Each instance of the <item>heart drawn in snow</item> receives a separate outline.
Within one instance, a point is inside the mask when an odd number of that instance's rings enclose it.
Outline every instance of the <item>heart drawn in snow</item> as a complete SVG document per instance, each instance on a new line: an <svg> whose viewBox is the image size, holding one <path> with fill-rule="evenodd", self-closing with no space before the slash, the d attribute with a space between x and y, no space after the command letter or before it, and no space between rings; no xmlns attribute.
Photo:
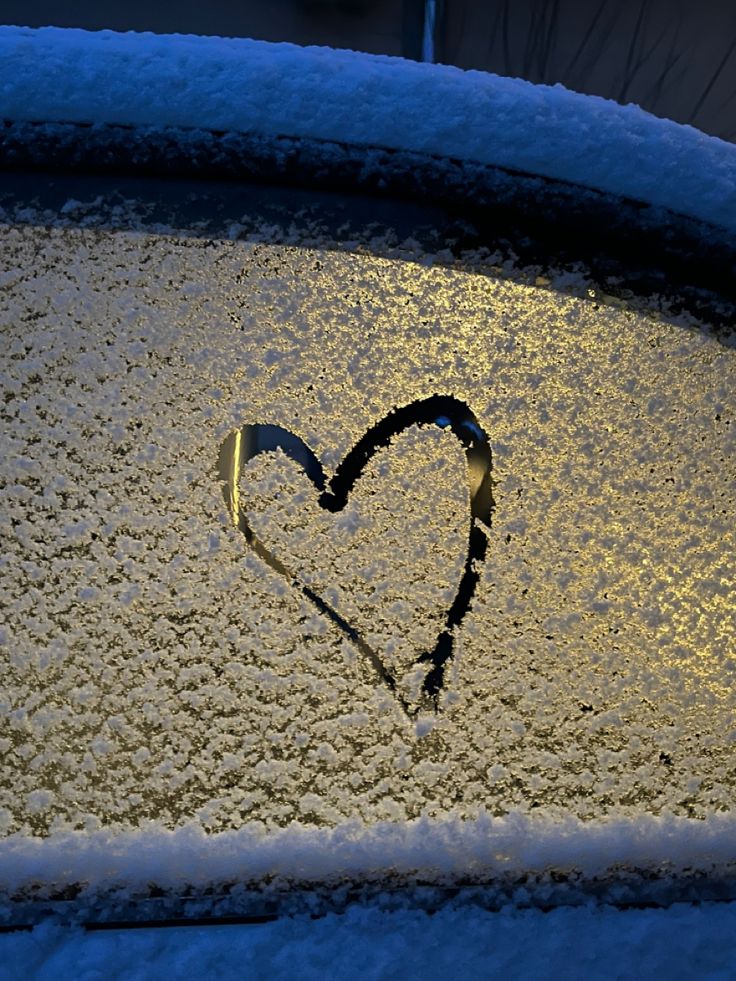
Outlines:
<svg viewBox="0 0 736 981"><path fill-rule="evenodd" d="M423 694L436 710L447 663L453 654L455 632L469 608L479 577L479 565L485 559L492 510L491 451L487 436L466 404L451 396L435 395L393 410L367 431L340 463L328 485L321 462L303 440L288 430L275 425L247 424L227 436L220 449L218 475L223 484L223 494L232 520L259 557L296 587L350 639L367 659L378 677L396 696L407 715L415 714L397 688L397 682L377 652L353 626L286 566L255 534L239 502L238 482L242 468L258 454L279 449L298 464L319 493L318 504L327 511L340 512L346 505L351 491L373 456L409 427L433 425L452 432L464 447L468 468L469 506L469 524L465 562L457 590L447 612L433 648L420 654L414 663L429 665L422 686Z"/></svg>

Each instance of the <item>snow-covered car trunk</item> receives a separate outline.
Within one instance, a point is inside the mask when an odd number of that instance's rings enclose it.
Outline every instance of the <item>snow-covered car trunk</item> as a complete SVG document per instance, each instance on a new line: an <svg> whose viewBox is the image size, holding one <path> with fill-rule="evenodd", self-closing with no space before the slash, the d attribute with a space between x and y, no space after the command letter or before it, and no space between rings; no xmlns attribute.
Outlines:
<svg viewBox="0 0 736 981"><path fill-rule="evenodd" d="M708 140L701 159L723 186L683 206L679 189L631 202L626 180L580 189L573 172L521 175L482 160L408 147L359 148L354 133L230 133L151 128L152 120L102 119L98 127L40 108L4 128L3 164L58 168L55 176L2 176L3 602L4 685L0 711L0 878L9 917L31 917L73 895L88 916L178 915L187 909L248 914L356 889L481 886L490 905L512 897L548 904L600 892L618 900L729 895L733 861L734 659L734 373L731 218L706 226L726 198L732 154ZM273 175L281 186L157 181L152 173L220 173L227 157L230 177ZM91 166L130 175L84 176Z"/></svg>

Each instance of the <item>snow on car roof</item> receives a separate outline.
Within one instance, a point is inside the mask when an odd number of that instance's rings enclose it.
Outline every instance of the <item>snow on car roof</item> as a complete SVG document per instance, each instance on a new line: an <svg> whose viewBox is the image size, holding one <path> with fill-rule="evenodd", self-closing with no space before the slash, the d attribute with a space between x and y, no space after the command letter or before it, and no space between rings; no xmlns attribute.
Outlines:
<svg viewBox="0 0 736 981"><path fill-rule="evenodd" d="M85 31L76 29L0 27L0 117L10 120L193 128L304 138L416 152L492 165L566 181L660 207L736 231L736 146L689 127L654 117L635 106L571 92L560 85L546 86L448 66L421 64L398 58L245 39Z"/></svg>

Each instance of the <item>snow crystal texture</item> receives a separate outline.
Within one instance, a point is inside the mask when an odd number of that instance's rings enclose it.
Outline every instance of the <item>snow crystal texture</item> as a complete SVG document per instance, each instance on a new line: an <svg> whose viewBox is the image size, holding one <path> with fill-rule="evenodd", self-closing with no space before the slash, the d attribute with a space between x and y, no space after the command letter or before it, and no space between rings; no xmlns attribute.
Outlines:
<svg viewBox="0 0 736 981"><path fill-rule="evenodd" d="M528 863L535 830L483 822L523 810L540 816L550 849L534 859L543 868L562 840L586 863L656 856L657 835L669 856L698 852L687 818L708 838L700 857L727 862L733 837L724 812L733 809L734 682L734 350L684 317L646 315L549 281L527 284L492 266L477 272L326 249L31 226L2 228L2 506L3 690L0 699L0 802L6 875L16 883L59 858L58 879L78 873L85 860L80 831L103 874L119 875L124 849L146 849L145 821L185 835L172 840L172 879L214 869L202 831L247 835L212 847L244 846L252 875L278 860L261 834L293 826L307 835L282 855L318 875L330 853L342 856L334 872L402 858L403 867L425 867L444 852L426 832L433 820L446 847L445 869ZM226 434L248 422L282 424L309 443L330 474L353 444L392 407L440 391L465 400L491 437L495 507L489 550L472 608L462 623L438 713L410 719L342 632L255 554L229 518L216 472L217 452ZM315 508L314 489L287 458L265 453L243 468L240 498L262 540L371 639L400 675L426 646L461 569L468 504L464 456L453 436L435 428L413 428L375 456L344 513L332 516ZM452 856L462 819L481 837ZM378 822L405 829L388 848ZM586 858L582 822L591 822ZM570 821L566 838L554 818Z"/></svg>

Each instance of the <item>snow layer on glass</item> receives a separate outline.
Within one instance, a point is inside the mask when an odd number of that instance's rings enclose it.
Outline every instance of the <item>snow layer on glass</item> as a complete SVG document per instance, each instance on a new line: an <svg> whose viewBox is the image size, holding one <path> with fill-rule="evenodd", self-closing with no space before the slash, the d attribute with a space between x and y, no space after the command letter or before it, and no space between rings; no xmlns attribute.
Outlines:
<svg viewBox="0 0 736 981"><path fill-rule="evenodd" d="M487 821L522 812L548 822L553 841L580 842L580 822L603 822L633 861L639 818L678 832L682 854L692 839L677 818L707 818L701 832L718 836L719 814L734 808L734 349L683 317L648 315L571 290L503 275L317 248L28 226L3 228L2 580L4 684L0 698L0 816L8 847L33 863L31 835L77 832L135 836L149 819L164 829L259 834L303 826L311 863L325 860L323 833L342 828L352 849L381 822L405 822L409 860L432 819L455 840L460 819L519 857L529 840ZM227 433L249 421L287 426L313 447L328 472L389 408L438 392L464 399L489 433L494 456L494 514L489 551L472 608L461 626L438 713L410 719L339 630L253 552L229 520L216 472L217 450ZM412 428L374 458L345 514L328 516L314 508L314 490L284 457L263 454L245 467L239 487L259 534L401 668L426 644L461 566L467 495L464 454L449 432ZM569 840L553 828L572 820Z"/></svg>

